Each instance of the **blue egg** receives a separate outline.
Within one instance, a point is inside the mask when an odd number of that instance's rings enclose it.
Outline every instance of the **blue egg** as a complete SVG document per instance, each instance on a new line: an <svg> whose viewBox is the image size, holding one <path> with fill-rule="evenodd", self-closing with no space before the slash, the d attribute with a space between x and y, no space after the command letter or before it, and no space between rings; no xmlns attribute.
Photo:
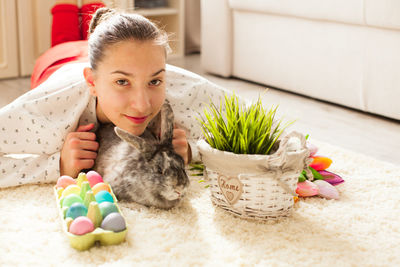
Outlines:
<svg viewBox="0 0 400 267"><path fill-rule="evenodd" d="M81 203L73 203L68 209L66 213L66 217L68 218L69 217L73 219L74 219L80 216L86 216L88 211L86 207L86 206Z"/></svg>
<svg viewBox="0 0 400 267"><path fill-rule="evenodd" d="M95 196L96 201L100 204L100 203L105 202L112 202L113 204L114 200L112 196L108 191L102 190L103 191L99 191Z"/></svg>
<svg viewBox="0 0 400 267"><path fill-rule="evenodd" d="M120 213L114 212L112 213L111 213L105 217L101 224L101 228L105 230L109 230L111 231L118 232L122 231L126 229L126 224L124 219Z"/></svg>

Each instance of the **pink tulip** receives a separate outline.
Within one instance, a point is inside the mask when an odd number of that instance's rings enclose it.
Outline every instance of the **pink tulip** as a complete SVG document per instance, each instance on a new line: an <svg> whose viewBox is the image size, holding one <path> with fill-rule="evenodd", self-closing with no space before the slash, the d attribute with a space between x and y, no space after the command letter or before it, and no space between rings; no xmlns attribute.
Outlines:
<svg viewBox="0 0 400 267"><path fill-rule="evenodd" d="M313 183L317 185L319 190L319 194L318 195L323 197L327 199L339 199L339 193L335 187L329 183L323 180L317 180L313 182Z"/></svg>
<svg viewBox="0 0 400 267"><path fill-rule="evenodd" d="M318 195L319 191L318 186L312 182L311 182L307 180L303 182L299 182L297 185L296 193L300 196L302 197L306 197L311 196Z"/></svg>

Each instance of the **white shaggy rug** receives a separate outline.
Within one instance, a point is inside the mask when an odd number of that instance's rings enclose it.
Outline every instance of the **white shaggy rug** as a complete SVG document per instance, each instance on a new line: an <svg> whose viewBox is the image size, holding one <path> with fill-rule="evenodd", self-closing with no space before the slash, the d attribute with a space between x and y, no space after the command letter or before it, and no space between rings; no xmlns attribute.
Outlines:
<svg viewBox="0 0 400 267"><path fill-rule="evenodd" d="M378 161L368 157L325 144L314 142L320 149L319 154L328 156L334 160L329 170L342 176L346 182L337 187L341 195L341 200L327 200L316 197L302 199L296 204L293 216L275 223L256 222L239 219L212 205L208 190L198 183L199 177L193 177L190 193L182 206L168 211L143 207L135 204L119 203L129 228L126 242L119 245L104 247L96 246L87 251L79 252L70 247L68 240L63 232L53 193L52 185L33 186L24 186L0 190L0 266L202 266L394 266L400 266L400 167Z"/></svg>

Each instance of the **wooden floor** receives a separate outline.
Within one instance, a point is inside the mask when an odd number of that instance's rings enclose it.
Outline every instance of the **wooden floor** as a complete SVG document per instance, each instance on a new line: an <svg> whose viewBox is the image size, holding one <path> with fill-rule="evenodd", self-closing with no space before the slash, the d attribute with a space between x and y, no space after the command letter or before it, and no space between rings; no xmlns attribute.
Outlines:
<svg viewBox="0 0 400 267"><path fill-rule="evenodd" d="M365 154L378 159L400 165L400 121L392 120L382 117L364 113L336 105L327 103L279 90L271 88L263 98L266 105L279 105L279 115L288 120L297 120L288 130L296 130L310 135L310 140L314 139L322 141L354 151ZM221 86L234 91L241 96L255 100L265 90L265 86L237 79L227 79L207 74L202 70L200 62L200 56L197 54L178 59L169 60L169 63L186 69L204 76L213 82ZM0 80L0 107L5 105L29 89L29 78Z"/></svg>

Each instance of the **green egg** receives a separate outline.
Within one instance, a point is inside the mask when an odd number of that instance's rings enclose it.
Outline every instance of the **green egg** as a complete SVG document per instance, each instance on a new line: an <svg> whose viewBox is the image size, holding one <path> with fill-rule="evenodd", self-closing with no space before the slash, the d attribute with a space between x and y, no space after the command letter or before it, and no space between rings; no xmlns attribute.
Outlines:
<svg viewBox="0 0 400 267"><path fill-rule="evenodd" d="M113 203L105 201L105 202L100 203L99 206L102 217L104 218L109 214L113 212L119 212L117 206Z"/></svg>
<svg viewBox="0 0 400 267"><path fill-rule="evenodd" d="M83 204L83 201L81 197L76 194L70 194L63 199L62 203L62 207L69 207L73 204L78 202Z"/></svg>

